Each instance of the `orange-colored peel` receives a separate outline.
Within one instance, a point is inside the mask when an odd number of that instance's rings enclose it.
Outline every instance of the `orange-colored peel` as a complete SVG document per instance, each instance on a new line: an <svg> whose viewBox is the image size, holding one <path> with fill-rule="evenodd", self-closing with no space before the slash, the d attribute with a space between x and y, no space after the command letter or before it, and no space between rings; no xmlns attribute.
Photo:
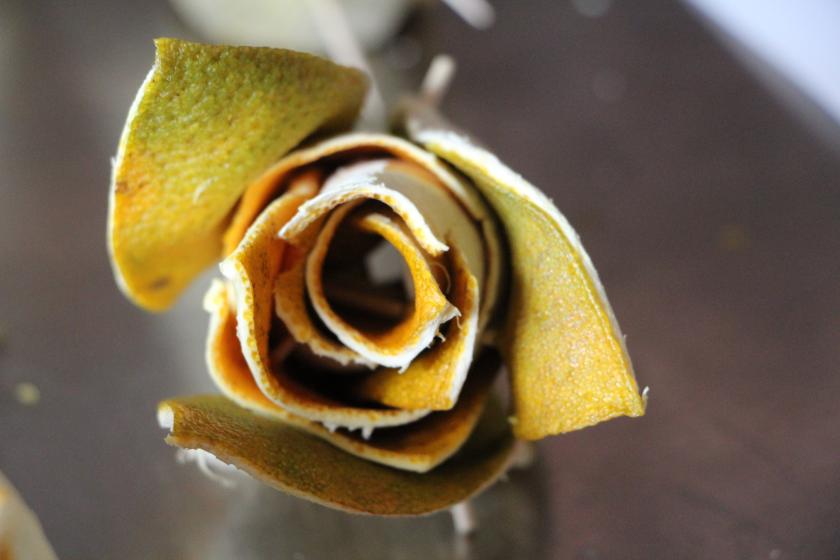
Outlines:
<svg viewBox="0 0 840 560"><path fill-rule="evenodd" d="M158 39L155 64L140 89L127 118L114 162L109 208L109 244L115 275L126 296L148 310L164 310L199 272L221 257L223 232L230 212L248 185L300 141L317 130L345 127L355 118L367 85L362 73L307 54L275 49L202 45L173 39Z"/></svg>

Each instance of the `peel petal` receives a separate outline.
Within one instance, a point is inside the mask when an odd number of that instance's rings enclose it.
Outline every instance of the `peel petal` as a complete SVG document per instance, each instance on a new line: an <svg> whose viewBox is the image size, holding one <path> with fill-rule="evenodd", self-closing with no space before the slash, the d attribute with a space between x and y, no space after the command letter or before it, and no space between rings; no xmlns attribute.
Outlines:
<svg viewBox="0 0 840 560"><path fill-rule="evenodd" d="M266 392L274 382L268 370L269 366L268 347L272 313L272 295L273 285L287 244L275 237L274 232L289 220L303 202L315 194L310 183L301 183L272 202L253 225L237 248L220 266L223 275L231 281L235 295L237 315L237 333L245 359L255 376L261 389Z"/></svg>
<svg viewBox="0 0 840 560"><path fill-rule="evenodd" d="M618 416L641 416L646 404L640 395L622 335L597 274L577 235L568 222L545 195L503 164L493 155L447 125L429 109L417 103L409 103L405 125L413 138L471 178L496 211L506 232L511 252L511 294L501 346L511 375L515 413L514 428L517 438L534 439L582 428Z"/></svg>
<svg viewBox="0 0 840 560"><path fill-rule="evenodd" d="M138 305L151 310L164 310L200 271L219 258L222 250L222 236L228 215L247 186L289 150L318 129L348 126L358 112L367 84L361 73L306 54L276 49L200 45L172 39L158 39L155 64L140 89L130 111L115 157L109 207L109 247L116 278L124 293Z"/></svg>
<svg viewBox="0 0 840 560"><path fill-rule="evenodd" d="M158 416L162 425L171 431L166 440L170 445L210 452L222 461L235 465L270 486L326 506L350 512L380 515L422 515L449 507L476 494L496 480L508 467L515 442L499 406L488 406L466 444L455 456L431 471L422 474L389 468L354 456L310 434L281 422L254 414L223 397L206 395L166 400L158 406Z"/></svg>
<svg viewBox="0 0 840 560"><path fill-rule="evenodd" d="M356 434L343 431L330 431L321 424L290 413L267 398L259 389L242 355L236 335L236 321L228 300L227 290L222 282L216 281L205 296L205 307L212 316L207 346L207 359L211 376L224 395L240 406L262 415L297 427L359 457L382 464L409 471L426 472L440 464L458 450L472 431L482 411L498 366L496 360L489 358L478 364L456 409L443 413L437 413L402 427L378 430L367 440Z"/></svg>

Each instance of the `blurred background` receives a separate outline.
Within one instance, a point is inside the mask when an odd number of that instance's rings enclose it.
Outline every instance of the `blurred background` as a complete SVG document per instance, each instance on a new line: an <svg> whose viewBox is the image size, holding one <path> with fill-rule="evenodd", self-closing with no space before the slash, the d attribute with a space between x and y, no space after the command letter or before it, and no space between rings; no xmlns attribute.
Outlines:
<svg viewBox="0 0 840 560"><path fill-rule="evenodd" d="M418 87L432 55L448 52L458 61L458 72L442 107L451 119L493 147L500 158L548 193L580 233L605 285L627 339L640 384L652 388L647 417L615 421L539 443L537 463L477 499L481 529L470 542L457 539L446 513L411 521L353 517L296 500L247 481L228 490L178 461L155 423L155 404L166 396L214 390L204 368L203 347L207 319L199 304L210 272L167 315L151 316L130 305L113 283L104 241L110 163L130 102L153 60L152 38L165 35L207 41L283 45L347 56L346 45L319 36L335 2L317 0L320 16L294 1L263 2L0 0L0 467L38 514L60 558L290 558L510 558L637 559L664 558L834 559L840 557L840 82L840 7L830 0L776 2L567 0L493 1L494 13L480 2L347 1L350 24L362 42L386 103Z"/></svg>

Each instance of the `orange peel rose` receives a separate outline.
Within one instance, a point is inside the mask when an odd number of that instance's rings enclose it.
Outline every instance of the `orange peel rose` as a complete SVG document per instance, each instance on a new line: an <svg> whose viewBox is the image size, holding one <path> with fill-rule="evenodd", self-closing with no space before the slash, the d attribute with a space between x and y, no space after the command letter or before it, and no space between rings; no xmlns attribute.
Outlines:
<svg viewBox="0 0 840 560"><path fill-rule="evenodd" d="M620 332L596 273L571 226L543 194L417 100L403 104L397 134L337 132L353 122L366 89L362 74L308 55L275 49L210 46L158 39L156 62L131 109L115 160L109 224L109 245L119 285L134 302L150 310L165 309L201 270L218 260L223 278L213 282L204 303L211 316L206 356L210 373L223 395L169 399L159 406L159 421L170 430L169 444L204 450L282 490L348 511L387 515L420 514L451 506L487 486L507 469L515 438L535 439L584 427L619 415L640 416L645 409ZM501 354L510 375L513 415L508 418L489 395ZM384 280L366 262L384 245L403 262L401 278Z"/></svg>

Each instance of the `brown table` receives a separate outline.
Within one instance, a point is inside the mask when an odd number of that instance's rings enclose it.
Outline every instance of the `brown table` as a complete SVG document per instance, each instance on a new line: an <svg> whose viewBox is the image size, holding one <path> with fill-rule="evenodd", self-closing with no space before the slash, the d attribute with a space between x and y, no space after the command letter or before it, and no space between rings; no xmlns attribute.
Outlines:
<svg viewBox="0 0 840 560"><path fill-rule="evenodd" d="M190 36L165 4L102 0L84 2L5 0L0 6L0 320L5 332L0 350L0 467L34 506L61 558L492 558L669 559L673 558L828 559L840 557L840 159L837 126L823 125L821 137L769 92L686 10L673 2L618 3L602 18L585 18L564 1L499 2L499 23L492 32L474 32L440 6L410 25L409 32L427 46L456 55L461 69L444 107L452 118L497 149L501 158L546 190L578 229L601 274L627 338L641 384L651 386L649 413L645 419L623 420L542 442L536 466L518 473L477 500L484 528L469 545L454 538L445 514L410 522L346 516L246 483L229 491L175 461L154 421L155 402L168 395L213 390L201 358L206 317L198 305L206 277L166 316L150 316L132 307L113 286L104 239L109 162L129 103L152 60L152 36ZM40 402L26 407L14 393L23 381L40 388Z"/></svg>

